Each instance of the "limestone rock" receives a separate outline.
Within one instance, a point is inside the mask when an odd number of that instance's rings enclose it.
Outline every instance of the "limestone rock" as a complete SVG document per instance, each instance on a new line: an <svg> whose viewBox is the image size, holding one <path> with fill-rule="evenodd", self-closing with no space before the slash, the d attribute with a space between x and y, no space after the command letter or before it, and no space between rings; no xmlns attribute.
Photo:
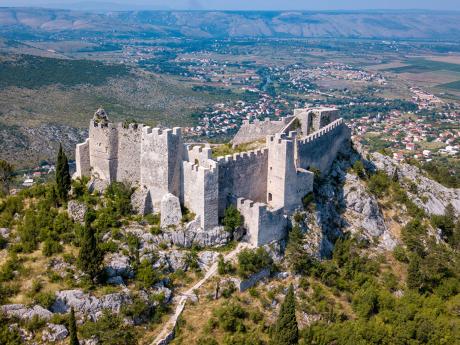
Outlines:
<svg viewBox="0 0 460 345"><path fill-rule="evenodd" d="M31 307L30 308L22 304L10 304L6 305L0 306L0 310L8 316L11 317L17 317L22 320L32 319L33 317L37 317L41 319L47 320L52 317L52 313L48 310L38 305Z"/></svg>
<svg viewBox="0 0 460 345"><path fill-rule="evenodd" d="M94 320L98 318L103 310L109 310L115 313L118 313L123 305L132 303L131 297L126 292L108 294L98 298L89 294L85 294L82 290L75 289L77 290L64 290L56 293L56 300L51 309L54 313L65 313L69 311L72 306L76 312L87 315Z"/></svg>
<svg viewBox="0 0 460 345"><path fill-rule="evenodd" d="M131 203L134 210L138 213L142 215L150 214L154 211L151 193L147 187L143 186L138 186L135 190L131 197Z"/></svg>
<svg viewBox="0 0 460 345"><path fill-rule="evenodd" d="M10 233L11 232L9 228L0 228L0 236L6 239L7 238L9 237Z"/></svg>
<svg viewBox="0 0 460 345"><path fill-rule="evenodd" d="M84 223L84 218L87 211L87 207L84 203L74 200L69 200L67 208L70 219L71 218L76 222Z"/></svg>
<svg viewBox="0 0 460 345"><path fill-rule="evenodd" d="M407 180L416 185L417 193L407 192L412 201L425 210L429 214L436 214L440 215L444 214L446 206L451 203L459 216L460 214L460 189L448 188L433 180L425 176L419 168L411 165L397 162L391 158L379 153L372 153L371 158L377 169L385 171L389 176L393 176L396 169L400 183L405 184Z"/></svg>
<svg viewBox="0 0 460 345"><path fill-rule="evenodd" d="M47 328L43 331L42 338L44 342L53 342L60 341L64 339L68 336L69 333L67 329L64 325L49 323L48 322L47 327Z"/></svg>
<svg viewBox="0 0 460 345"><path fill-rule="evenodd" d="M353 212L354 217L357 221L355 228L361 228L367 233L365 234L374 237L381 236L386 230L385 222L381 213L376 199L368 193L362 183L360 183L359 179L356 175L346 174L346 183L343 189L343 195L347 211Z"/></svg>
<svg viewBox="0 0 460 345"><path fill-rule="evenodd" d="M170 193L164 195L161 201L161 226L164 227L179 225L182 217L180 202L178 198L172 194Z"/></svg>
<svg viewBox="0 0 460 345"><path fill-rule="evenodd" d="M108 187L109 183L108 181L102 180L96 177L94 177L88 182L87 187L89 192L91 193L96 192L100 194L102 194L105 190Z"/></svg>
<svg viewBox="0 0 460 345"><path fill-rule="evenodd" d="M198 263L201 269L205 271L206 271L217 261L219 254L219 253L212 251L203 251L198 254Z"/></svg>
<svg viewBox="0 0 460 345"><path fill-rule="evenodd" d="M122 255L117 253L109 256L107 265L105 269L106 273L109 278L119 276L127 278L131 278L134 277L134 272L130 264L130 260L128 256Z"/></svg>

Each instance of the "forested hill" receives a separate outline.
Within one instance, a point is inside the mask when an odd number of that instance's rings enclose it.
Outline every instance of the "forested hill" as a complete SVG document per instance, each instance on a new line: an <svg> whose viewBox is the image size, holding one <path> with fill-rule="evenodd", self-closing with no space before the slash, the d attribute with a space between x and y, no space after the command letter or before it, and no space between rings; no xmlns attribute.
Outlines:
<svg viewBox="0 0 460 345"><path fill-rule="evenodd" d="M0 8L0 32L6 36L20 33L27 36L41 35L87 31L126 33L133 35L172 36L219 38L232 37L311 37L406 39L448 39L457 40L460 34L460 12L406 11L344 11L310 12L289 11L279 12L239 12L217 11L129 11L100 13L50 9L24 8Z"/></svg>

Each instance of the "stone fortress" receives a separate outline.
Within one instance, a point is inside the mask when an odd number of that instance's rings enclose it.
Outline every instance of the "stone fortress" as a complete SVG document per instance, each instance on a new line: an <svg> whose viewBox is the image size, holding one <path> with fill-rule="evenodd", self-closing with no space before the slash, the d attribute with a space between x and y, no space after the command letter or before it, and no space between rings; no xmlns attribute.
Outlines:
<svg viewBox="0 0 460 345"><path fill-rule="evenodd" d="M138 211L144 214L162 211L162 227L177 224L181 218L163 214L163 209L186 207L194 213L203 231L208 231L218 226L227 207L233 203L243 216L248 240L257 247L285 237L289 218L297 209L302 207L302 198L313 190L314 174L308 169L317 168L323 173L328 171L338 152L350 139L350 130L338 116L338 109L326 108L295 109L293 115L274 121L270 120L249 122L245 121L233 140L233 145L258 141L262 143L260 149L213 158L211 146L186 145L181 134L181 128L165 129L153 128L139 124L111 124L104 110L99 108L90 123L89 138L76 146L76 177L89 176L94 180L109 183L115 181L126 182L136 187L133 197Z"/></svg>

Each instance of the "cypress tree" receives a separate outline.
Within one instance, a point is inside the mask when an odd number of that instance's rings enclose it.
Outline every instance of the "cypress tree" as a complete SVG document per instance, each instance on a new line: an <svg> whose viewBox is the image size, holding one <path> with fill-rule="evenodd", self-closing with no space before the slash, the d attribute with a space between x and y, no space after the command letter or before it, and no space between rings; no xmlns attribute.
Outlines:
<svg viewBox="0 0 460 345"><path fill-rule="evenodd" d="M77 335L77 328L75 316L73 306L71 309L69 321L69 329L70 341L70 345L80 345Z"/></svg>
<svg viewBox="0 0 460 345"><path fill-rule="evenodd" d="M281 306L279 315L272 334L271 339L271 345L291 345L298 344L298 327L295 312L296 312L295 301L294 289L292 283L288 290L286 297Z"/></svg>
<svg viewBox="0 0 460 345"><path fill-rule="evenodd" d="M62 144L60 146L57 159L56 168L56 187L58 196L61 200L66 201L69 192L71 187L71 179L69 169L68 160L62 148Z"/></svg>
<svg viewBox="0 0 460 345"><path fill-rule="evenodd" d="M88 210L85 216L85 223L78 260L78 264L81 270L90 276L93 281L98 275L100 271L100 267L103 259L103 256L97 244L96 235L94 230L91 225L92 220L94 220L95 216L94 211Z"/></svg>

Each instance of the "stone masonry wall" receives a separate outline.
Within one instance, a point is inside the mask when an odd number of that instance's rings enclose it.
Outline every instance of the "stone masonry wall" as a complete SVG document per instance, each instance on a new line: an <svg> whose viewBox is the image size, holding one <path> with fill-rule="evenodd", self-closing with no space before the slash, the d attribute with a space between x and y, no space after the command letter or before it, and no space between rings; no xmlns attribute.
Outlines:
<svg viewBox="0 0 460 345"><path fill-rule="evenodd" d="M182 161L183 173L183 201L184 205L200 217L201 226L204 230L208 230L218 225L218 167L214 161L209 162L211 168L207 168L197 165L192 162Z"/></svg>
<svg viewBox="0 0 460 345"><path fill-rule="evenodd" d="M141 149L142 129L142 125L131 124L125 129L120 123L118 126L118 142L117 165L117 181L124 181L133 184L137 184L140 180L140 165Z"/></svg>
<svg viewBox="0 0 460 345"><path fill-rule="evenodd" d="M158 208L162 198L165 194L170 193L180 196L181 168L183 152L183 146L180 128L162 130L158 128L142 127L142 133L140 164L140 176L141 184L149 187L154 207Z"/></svg>
<svg viewBox="0 0 460 345"><path fill-rule="evenodd" d="M92 169L92 173L101 179L109 182L116 181L118 146L118 133L116 124L109 123L106 125L99 124L91 120L89 134L90 144L89 148L90 156L90 161Z"/></svg>
<svg viewBox="0 0 460 345"><path fill-rule="evenodd" d="M268 151L265 147L264 149L246 152L217 158L218 171L219 175L219 216L222 217L231 197L242 197L261 202L266 202L267 180L267 171Z"/></svg>
<svg viewBox="0 0 460 345"><path fill-rule="evenodd" d="M266 204L265 204L242 198L238 198L237 203L237 208L244 218L244 224L248 231L248 235L250 243L256 246L260 246L271 242L285 238L287 229L287 218L285 217L283 207L275 210L269 210Z"/></svg>
<svg viewBox="0 0 460 345"><path fill-rule="evenodd" d="M307 170L312 167L315 167L321 170L321 172L326 173L330 168L336 156L346 141L350 140L350 129L343 123L343 119L338 119L311 135L310 135L303 139L297 141L297 157L298 167Z"/></svg>
<svg viewBox="0 0 460 345"><path fill-rule="evenodd" d="M295 157L295 140L296 132L290 132L289 137L282 134L267 137L267 144L269 153L268 162L267 196L268 204L275 209L283 207L286 213L292 213L301 203L302 198L313 189L313 184L314 174L304 169L297 168L297 163Z"/></svg>
<svg viewBox="0 0 460 345"><path fill-rule="evenodd" d="M91 172L90 153L89 149L90 141L88 137L84 143L77 144L76 147L75 159L76 161L76 171L75 176L77 177L90 176Z"/></svg>
<svg viewBox="0 0 460 345"><path fill-rule="evenodd" d="M232 144L237 145L244 143L251 142L263 139L268 135L272 135L280 131L292 120L292 116L290 117L286 117L276 121L272 120L266 119L262 121L256 119L253 123L250 123L249 120L245 120L239 130L235 136L232 140Z"/></svg>

